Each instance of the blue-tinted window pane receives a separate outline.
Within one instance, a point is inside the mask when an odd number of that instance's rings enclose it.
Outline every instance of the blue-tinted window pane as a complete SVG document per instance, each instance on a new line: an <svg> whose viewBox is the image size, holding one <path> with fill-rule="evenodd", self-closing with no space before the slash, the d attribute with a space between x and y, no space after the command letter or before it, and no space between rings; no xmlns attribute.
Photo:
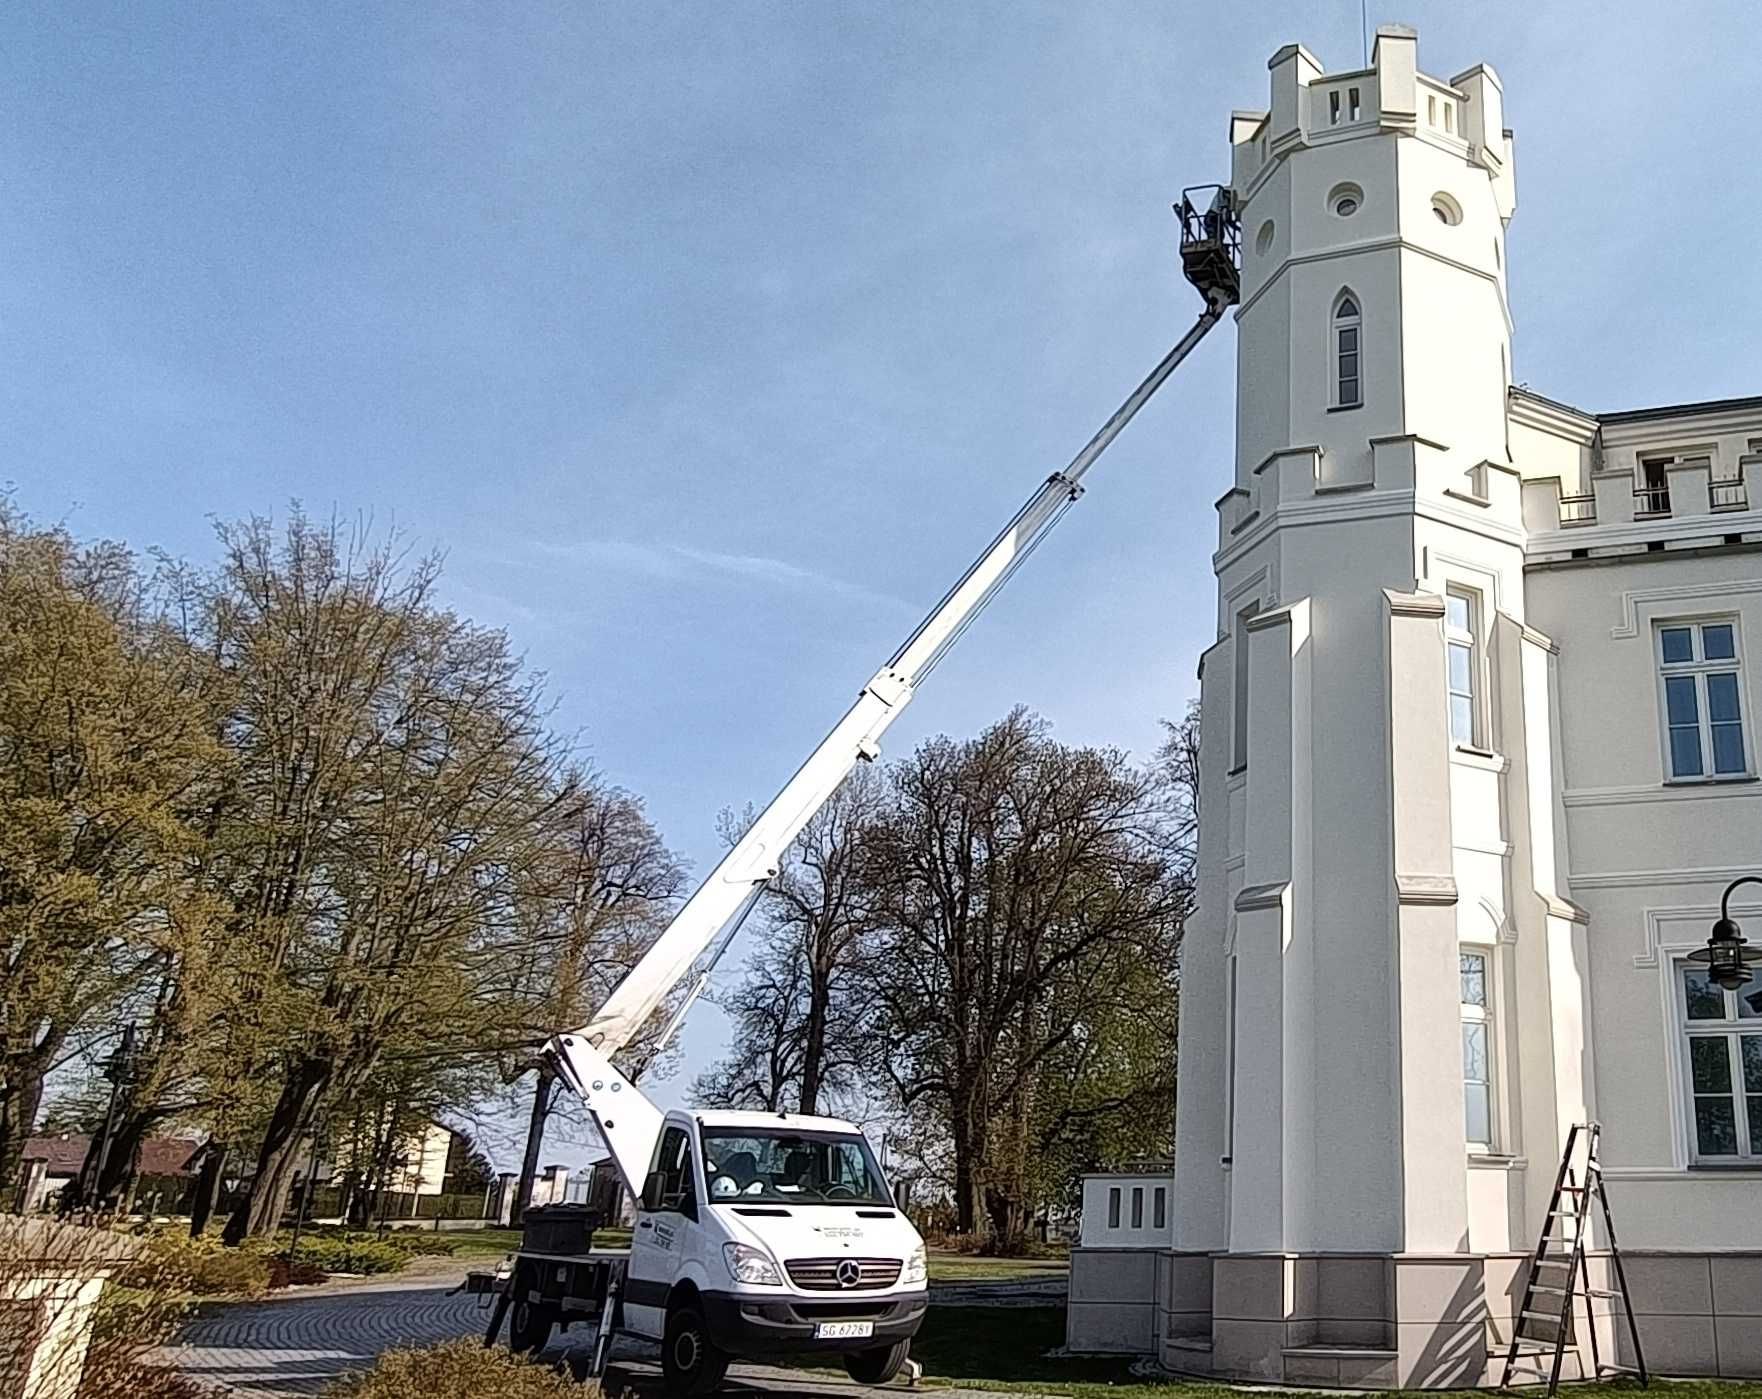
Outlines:
<svg viewBox="0 0 1762 1399"><path fill-rule="evenodd" d="M1696 1097L1695 1106L1698 1152L1704 1156L1737 1156L1737 1143L1734 1104L1730 1097L1705 1098Z"/></svg>
<svg viewBox="0 0 1762 1399"><path fill-rule="evenodd" d="M1468 598L1458 595L1446 594L1446 620L1448 628L1466 632L1470 627L1469 611L1470 611Z"/></svg>
<svg viewBox="0 0 1762 1399"><path fill-rule="evenodd" d="M1704 775L1701 754L1699 732L1695 727L1670 729L1670 738L1672 777L1698 777Z"/></svg>
<svg viewBox="0 0 1762 1399"><path fill-rule="evenodd" d="M1707 660L1719 660L1735 658L1735 643L1734 628L1729 624L1704 625L1701 630L1703 658Z"/></svg>
<svg viewBox="0 0 1762 1399"><path fill-rule="evenodd" d="M1710 1036L1704 1035L1690 1038L1692 1089L1697 1093L1712 1093L1729 1092L1731 1087L1731 1067L1726 1038L1722 1035Z"/></svg>
<svg viewBox="0 0 1762 1399"><path fill-rule="evenodd" d="M1712 983L1706 970L1690 969L1685 974L1685 1013L1688 1020L1720 1020L1726 1017L1724 991Z"/></svg>
<svg viewBox="0 0 1762 1399"><path fill-rule="evenodd" d="M1663 660L1667 663L1689 662L1694 659L1692 632L1689 628L1668 628L1661 631L1661 641Z"/></svg>
<svg viewBox="0 0 1762 1399"><path fill-rule="evenodd" d="M1461 695L1452 695L1450 699L1450 734L1453 741L1472 744L1474 740L1474 727L1473 704L1469 697Z"/></svg>
<svg viewBox="0 0 1762 1399"><path fill-rule="evenodd" d="M1740 718L1740 708L1738 676L1735 672L1709 674L1706 678L1708 715L1712 723L1738 722Z"/></svg>
<svg viewBox="0 0 1762 1399"><path fill-rule="evenodd" d="M1451 644L1448 648L1448 681L1450 690L1468 694L1471 690L1471 651L1467 645Z"/></svg>
<svg viewBox="0 0 1762 1399"><path fill-rule="evenodd" d="M1672 725L1694 725L1698 719L1698 702L1695 680L1691 677L1684 676L1665 679L1668 721Z"/></svg>
<svg viewBox="0 0 1762 1399"><path fill-rule="evenodd" d="M1711 734L1715 774L1723 775L1738 774L1745 772L1745 758L1741 725L1733 724L1713 724Z"/></svg>

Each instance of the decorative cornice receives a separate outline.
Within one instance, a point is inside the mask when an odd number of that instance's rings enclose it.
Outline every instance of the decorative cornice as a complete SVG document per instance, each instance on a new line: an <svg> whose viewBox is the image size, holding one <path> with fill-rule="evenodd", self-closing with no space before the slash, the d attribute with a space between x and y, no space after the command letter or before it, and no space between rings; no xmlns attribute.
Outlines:
<svg viewBox="0 0 1762 1399"><path fill-rule="evenodd" d="M1442 596L1434 593L1418 592L1405 592L1384 588L1383 594L1388 603L1390 615L1442 619L1445 615L1445 602Z"/></svg>
<svg viewBox="0 0 1762 1399"><path fill-rule="evenodd" d="M1585 909L1570 900L1538 891L1549 917L1557 918L1580 925L1589 925L1590 915Z"/></svg>
<svg viewBox="0 0 1762 1399"><path fill-rule="evenodd" d="M1542 649L1555 656L1560 655L1560 647L1552 638L1528 624L1519 623L1519 638L1524 642Z"/></svg>
<svg viewBox="0 0 1762 1399"><path fill-rule="evenodd" d="M1285 604L1278 607L1257 613L1246 620L1245 630L1251 633L1291 624L1294 604Z"/></svg>
<svg viewBox="0 0 1762 1399"><path fill-rule="evenodd" d="M1409 443L1427 446L1440 451L1450 451L1446 445L1419 434L1410 433L1383 435L1369 438L1368 442L1373 448L1380 445L1391 445Z"/></svg>
<svg viewBox="0 0 1762 1399"><path fill-rule="evenodd" d="M1281 908L1286 894L1290 886L1288 881L1246 886L1236 895L1234 907L1237 912L1243 912Z"/></svg>
<svg viewBox="0 0 1762 1399"><path fill-rule="evenodd" d="M1509 392L1507 403L1509 417L1519 425L1553 433L1585 447L1595 442L1598 431L1598 422L1595 416L1536 394L1519 386L1514 386Z"/></svg>
<svg viewBox="0 0 1762 1399"><path fill-rule="evenodd" d="M1457 884L1451 874L1396 874L1395 881L1398 903L1402 906L1454 906L1458 900Z"/></svg>

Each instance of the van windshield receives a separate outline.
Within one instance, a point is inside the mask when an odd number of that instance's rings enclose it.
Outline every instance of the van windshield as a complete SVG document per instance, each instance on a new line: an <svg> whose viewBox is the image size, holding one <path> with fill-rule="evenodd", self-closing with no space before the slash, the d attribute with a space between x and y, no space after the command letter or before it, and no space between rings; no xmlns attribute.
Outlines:
<svg viewBox="0 0 1762 1399"><path fill-rule="evenodd" d="M742 1203L759 1202L801 1205L893 1205L890 1195L866 1139L859 1135L816 1134L740 1126L702 1129L705 1177L711 1202Z"/></svg>

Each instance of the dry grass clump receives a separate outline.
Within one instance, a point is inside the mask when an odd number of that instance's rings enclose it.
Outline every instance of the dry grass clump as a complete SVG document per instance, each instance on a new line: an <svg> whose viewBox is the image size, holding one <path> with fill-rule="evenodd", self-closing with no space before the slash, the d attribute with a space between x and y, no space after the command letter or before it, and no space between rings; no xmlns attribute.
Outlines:
<svg viewBox="0 0 1762 1399"><path fill-rule="evenodd" d="M480 1341L465 1339L431 1347L391 1351L381 1356L374 1368L337 1383L324 1392L329 1399L484 1399L598 1399L599 1386L575 1381L569 1375L499 1349L486 1349Z"/></svg>

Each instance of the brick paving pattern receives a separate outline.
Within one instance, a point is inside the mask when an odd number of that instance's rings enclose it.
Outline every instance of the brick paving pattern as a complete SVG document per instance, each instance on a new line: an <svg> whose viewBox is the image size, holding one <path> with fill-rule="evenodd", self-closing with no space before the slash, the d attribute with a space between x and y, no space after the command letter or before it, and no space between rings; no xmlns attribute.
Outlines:
<svg viewBox="0 0 1762 1399"><path fill-rule="evenodd" d="M183 1334L173 1359L184 1372L227 1393L259 1399L276 1396L315 1395L344 1374L369 1367L381 1352L403 1345L431 1343L484 1333L490 1313L478 1306L482 1299L466 1295L448 1296L448 1286L387 1284L383 1287L230 1306L214 1316L196 1321Z"/></svg>

